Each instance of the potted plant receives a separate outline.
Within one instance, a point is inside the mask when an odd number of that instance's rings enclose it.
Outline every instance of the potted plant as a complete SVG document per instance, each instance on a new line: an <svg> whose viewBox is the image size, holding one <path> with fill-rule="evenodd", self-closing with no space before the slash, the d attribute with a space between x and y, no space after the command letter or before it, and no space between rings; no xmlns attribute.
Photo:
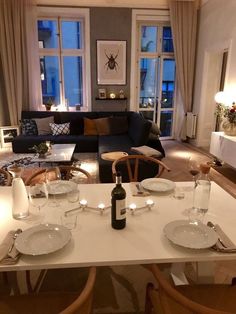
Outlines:
<svg viewBox="0 0 236 314"><path fill-rule="evenodd" d="M46 109L46 111L50 111L52 106L53 106L53 102L52 98L49 98L46 104L44 104Z"/></svg>
<svg viewBox="0 0 236 314"><path fill-rule="evenodd" d="M232 136L236 136L236 105L234 102L231 107L225 106L223 104L219 104L217 105L216 114L222 123L222 127L226 135Z"/></svg>
<svg viewBox="0 0 236 314"><path fill-rule="evenodd" d="M48 147L46 143L47 142L43 142L38 145L34 145L31 149L32 150L36 153L37 153L39 158L46 158L46 154L48 151Z"/></svg>

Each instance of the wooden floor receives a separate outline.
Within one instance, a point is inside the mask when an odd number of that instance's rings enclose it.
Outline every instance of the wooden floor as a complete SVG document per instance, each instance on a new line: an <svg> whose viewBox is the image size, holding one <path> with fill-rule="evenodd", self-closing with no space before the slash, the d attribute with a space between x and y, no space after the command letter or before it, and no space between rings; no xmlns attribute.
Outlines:
<svg viewBox="0 0 236 314"><path fill-rule="evenodd" d="M163 141L162 144L166 152L166 156L163 160L164 163L171 168L171 172L163 174L163 177L175 181L189 181L192 179L190 174L188 171L188 160L189 156L193 156L197 158L201 162L213 162L214 158L206 149L197 148L187 143L178 142L173 140L169 140L167 141ZM211 168L210 173L211 180L215 181L218 184L229 193L236 198L236 186L235 182L236 176L236 170L226 165L221 166L225 171L218 172L215 168Z"/></svg>

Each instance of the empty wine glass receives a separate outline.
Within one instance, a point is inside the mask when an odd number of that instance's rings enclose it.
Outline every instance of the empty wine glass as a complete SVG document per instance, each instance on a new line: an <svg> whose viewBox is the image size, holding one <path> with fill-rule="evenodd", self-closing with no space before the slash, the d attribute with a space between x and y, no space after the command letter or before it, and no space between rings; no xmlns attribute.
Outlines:
<svg viewBox="0 0 236 314"><path fill-rule="evenodd" d="M53 195L53 199L52 206L58 206L59 204L58 200L57 199L57 194L58 184L61 180L61 173L59 167L54 167L52 168L48 168L45 173L45 179L47 184L48 192L51 195Z"/></svg>
<svg viewBox="0 0 236 314"><path fill-rule="evenodd" d="M47 187L45 183L37 183L29 186L29 195L30 201L33 206L37 207L37 208L40 213L41 208L46 205L46 204L48 200L48 192Z"/></svg>

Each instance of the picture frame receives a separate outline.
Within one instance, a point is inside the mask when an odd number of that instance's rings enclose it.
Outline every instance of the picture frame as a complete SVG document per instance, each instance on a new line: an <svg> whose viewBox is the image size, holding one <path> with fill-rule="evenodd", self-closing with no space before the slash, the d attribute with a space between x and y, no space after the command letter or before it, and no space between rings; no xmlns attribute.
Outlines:
<svg viewBox="0 0 236 314"><path fill-rule="evenodd" d="M127 44L126 40L97 40L97 85L126 85L126 48Z"/></svg>
<svg viewBox="0 0 236 314"><path fill-rule="evenodd" d="M13 138L18 135L19 135L19 127L17 126L3 126L1 127L0 128L0 133L1 143L1 147L4 148L11 147L12 145Z"/></svg>
<svg viewBox="0 0 236 314"><path fill-rule="evenodd" d="M99 99L106 99L107 95L106 94L106 89L98 89L98 95Z"/></svg>

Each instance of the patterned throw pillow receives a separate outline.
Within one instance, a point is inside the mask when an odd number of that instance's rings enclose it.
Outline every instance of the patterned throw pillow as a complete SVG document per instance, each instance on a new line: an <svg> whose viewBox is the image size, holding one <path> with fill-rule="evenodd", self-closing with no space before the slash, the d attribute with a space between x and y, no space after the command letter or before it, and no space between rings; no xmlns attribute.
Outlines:
<svg viewBox="0 0 236 314"><path fill-rule="evenodd" d="M62 134L66 135L70 133L70 123L68 122L69 123L59 124L51 123L49 124L53 135L64 135Z"/></svg>
<svg viewBox="0 0 236 314"><path fill-rule="evenodd" d="M21 122L21 131L22 135L27 135L29 136L34 135L38 135L38 133L37 126L35 121L31 119L22 119Z"/></svg>

